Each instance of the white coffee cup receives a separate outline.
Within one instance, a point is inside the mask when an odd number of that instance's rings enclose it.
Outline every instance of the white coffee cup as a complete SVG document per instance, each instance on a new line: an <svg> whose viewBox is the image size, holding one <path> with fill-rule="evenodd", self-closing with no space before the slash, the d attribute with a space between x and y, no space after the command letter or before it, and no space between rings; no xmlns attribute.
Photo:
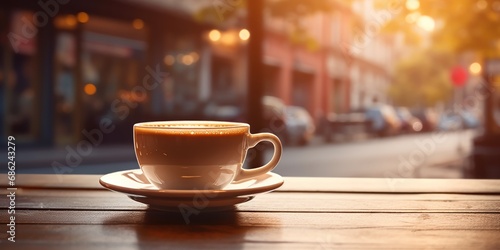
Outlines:
<svg viewBox="0 0 500 250"><path fill-rule="evenodd" d="M277 136L269 133L263 133L251 134L249 125L245 123L210 121L159 121L138 123L134 125L134 146L137 160L146 178L154 185L160 189L190 190L221 189L234 181L241 181L253 178L268 172L276 167L282 154L282 145ZM270 141L274 146L274 153L272 159L266 164L256 169L242 169L246 156L247 150L263 141Z"/></svg>

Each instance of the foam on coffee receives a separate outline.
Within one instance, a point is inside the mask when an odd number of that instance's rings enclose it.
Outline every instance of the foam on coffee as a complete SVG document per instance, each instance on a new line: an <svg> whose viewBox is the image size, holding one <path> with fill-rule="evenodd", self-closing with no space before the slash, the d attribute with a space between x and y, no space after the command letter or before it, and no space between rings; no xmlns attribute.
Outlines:
<svg viewBox="0 0 500 250"><path fill-rule="evenodd" d="M136 130L144 133L148 133L148 132L161 135L162 134L191 135L195 136L214 135L230 135L243 134L248 132L248 126L245 124L240 124L236 125L232 122L231 124L222 122L218 123L208 122L203 122L201 121L199 122L179 123L171 124L168 122L152 122L137 124L135 127Z"/></svg>

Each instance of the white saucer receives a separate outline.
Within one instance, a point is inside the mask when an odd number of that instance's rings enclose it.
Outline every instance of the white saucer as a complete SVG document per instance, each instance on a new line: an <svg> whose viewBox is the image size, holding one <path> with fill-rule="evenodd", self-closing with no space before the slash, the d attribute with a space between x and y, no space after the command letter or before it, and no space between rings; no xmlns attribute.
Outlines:
<svg viewBox="0 0 500 250"><path fill-rule="evenodd" d="M227 207L251 200L254 195L271 191L281 186L284 182L282 177L275 173L270 172L252 179L246 181L230 184L221 190L173 190L159 189L150 183L145 177L140 169L135 169L116 172L105 175L100 178L100 184L108 189L128 195L133 200L150 205L153 208L158 208L164 210L171 210L184 204L188 206L194 206L206 210L213 208Z"/></svg>

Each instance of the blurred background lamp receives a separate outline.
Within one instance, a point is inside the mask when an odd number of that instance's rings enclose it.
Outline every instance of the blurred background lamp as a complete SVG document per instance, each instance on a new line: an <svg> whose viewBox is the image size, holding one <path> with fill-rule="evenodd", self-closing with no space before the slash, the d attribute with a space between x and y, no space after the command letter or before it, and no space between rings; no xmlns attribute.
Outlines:
<svg viewBox="0 0 500 250"><path fill-rule="evenodd" d="M142 19L137 19L139 18L135 19L134 19L132 23L132 25L135 29L139 30L143 28L144 27L144 23Z"/></svg>
<svg viewBox="0 0 500 250"><path fill-rule="evenodd" d="M84 87L84 92L88 95L94 95L96 92L96 87L95 85L91 83L87 83Z"/></svg>
<svg viewBox="0 0 500 250"><path fill-rule="evenodd" d="M189 54L185 55L183 55L182 58L182 63L186 65L191 65L194 61L193 57Z"/></svg>
<svg viewBox="0 0 500 250"><path fill-rule="evenodd" d="M221 38L221 32L215 29L213 30L211 30L208 35L209 35L209 39L212 41L216 42L217 41Z"/></svg>
<svg viewBox="0 0 500 250"><path fill-rule="evenodd" d="M469 67L469 72L474 75L478 75L480 74L482 70L482 65L477 62L472 63Z"/></svg>
<svg viewBox="0 0 500 250"><path fill-rule="evenodd" d="M250 37L250 33L247 29L243 29L241 30L240 30L239 34L239 38L244 41L248 40Z"/></svg>
<svg viewBox="0 0 500 250"><path fill-rule="evenodd" d="M81 23L87 23L89 20L89 15L85 12L79 12L77 15L77 20Z"/></svg>
<svg viewBox="0 0 500 250"><path fill-rule="evenodd" d="M164 63L169 66L173 65L175 62L175 57L172 55L166 55L164 58Z"/></svg>

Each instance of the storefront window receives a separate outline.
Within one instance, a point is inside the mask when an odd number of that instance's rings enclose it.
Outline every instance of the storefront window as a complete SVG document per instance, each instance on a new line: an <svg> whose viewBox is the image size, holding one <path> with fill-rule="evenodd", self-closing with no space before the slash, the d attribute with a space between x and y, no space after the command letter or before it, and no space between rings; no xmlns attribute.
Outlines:
<svg viewBox="0 0 500 250"><path fill-rule="evenodd" d="M70 143L74 136L74 119L73 119L75 108L75 95L76 81L75 77L76 55L76 42L73 34L68 32L62 32L57 35L56 46L55 81L55 103L56 107L55 118L55 125L56 143L62 145Z"/></svg>
<svg viewBox="0 0 500 250"><path fill-rule="evenodd" d="M1 44L2 71L1 75L2 89L2 109L4 120L4 132L9 135L15 136L17 141L33 142L36 137L36 126L38 119L35 102L38 91L36 88L38 81L36 63L37 51L36 42L37 38L36 33L27 33L25 20L32 20L32 12L18 11L11 14L10 19L10 25L8 34L1 35L9 38L6 42ZM5 17L3 17L2 26L5 26Z"/></svg>
<svg viewBox="0 0 500 250"><path fill-rule="evenodd" d="M212 76L211 80L212 84L212 97L217 104L224 105L233 104L237 103L239 97L234 94L234 85L232 77L232 72L234 72L234 62L227 58L214 56L212 62Z"/></svg>
<svg viewBox="0 0 500 250"><path fill-rule="evenodd" d="M154 93L147 93L141 86L145 74L146 40L147 35L144 22L139 19L131 20L130 22L98 17L90 15L87 21L83 26L81 63L82 89L78 90L77 94L82 96L81 108L84 119L83 126L88 129L96 128L104 117L112 120L117 131L106 138L109 142L117 143L132 139L116 135L129 134L130 128L135 121L143 119L150 105L150 96ZM138 86L141 91L137 90Z"/></svg>
<svg viewBox="0 0 500 250"><path fill-rule="evenodd" d="M198 79L199 75L200 53L196 41L200 39L196 35L183 34L185 35L177 34L175 35L171 34L166 36L166 53L164 60L169 76L163 87L164 93L163 113L170 115L183 115L188 116L199 111L200 106L199 97L199 88Z"/></svg>
<svg viewBox="0 0 500 250"><path fill-rule="evenodd" d="M80 12L75 15L59 15L54 20L54 25L57 29L56 46L55 80L54 89L56 100L56 111L55 136L57 144L62 145L73 143L82 136L83 128L88 131L98 127L103 118L110 119L117 131L124 129L128 135L128 130L132 123L140 118L149 103L149 94L132 90L141 84L145 73L144 68L146 49L146 28L144 22L138 19L128 21L99 17L84 12ZM104 142L114 142L119 143L130 138L109 135ZM119 132L112 135L124 134Z"/></svg>

